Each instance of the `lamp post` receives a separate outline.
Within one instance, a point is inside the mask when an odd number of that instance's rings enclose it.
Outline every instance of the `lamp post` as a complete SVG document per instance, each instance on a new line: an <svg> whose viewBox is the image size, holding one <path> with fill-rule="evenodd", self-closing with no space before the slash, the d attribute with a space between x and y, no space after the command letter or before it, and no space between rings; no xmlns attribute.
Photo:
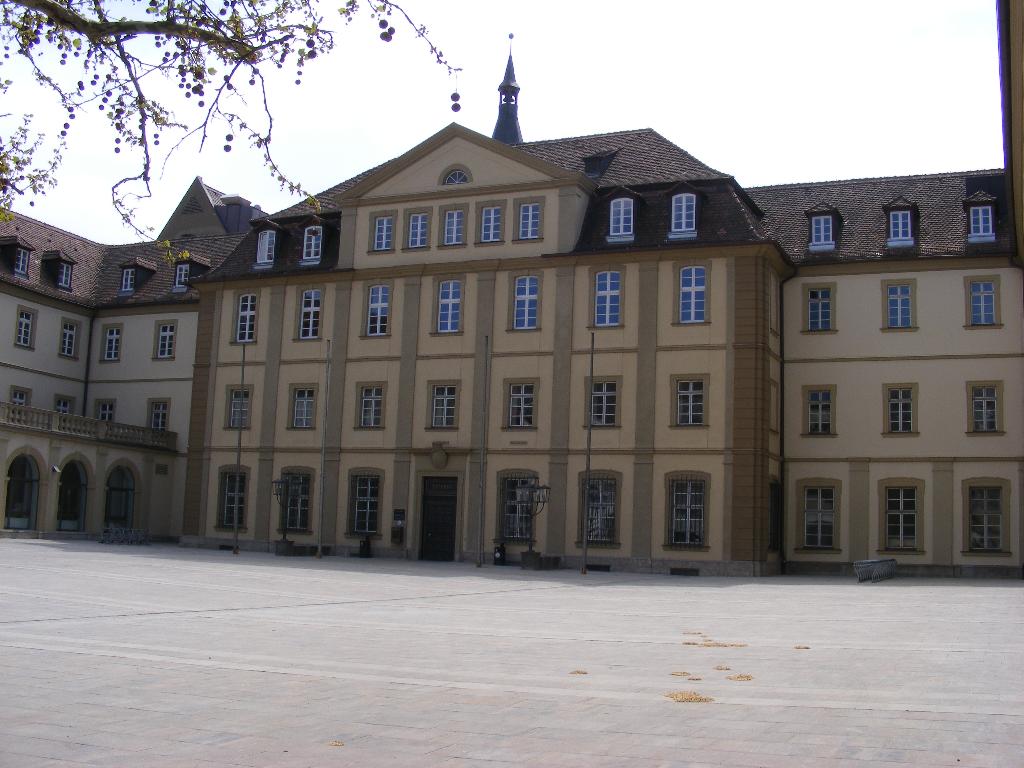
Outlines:
<svg viewBox="0 0 1024 768"><path fill-rule="evenodd" d="M287 507L291 497L291 480L287 477L283 477L272 482L273 492L279 503L281 508L281 521L282 535L281 544L286 546L290 543L287 537L288 526L287 513Z"/></svg>
<svg viewBox="0 0 1024 768"><path fill-rule="evenodd" d="M530 533L528 553L532 556L534 554L535 532L534 520L543 510L550 497L550 486L538 484L536 480L532 478L516 487L516 499L518 503L529 505L530 517Z"/></svg>

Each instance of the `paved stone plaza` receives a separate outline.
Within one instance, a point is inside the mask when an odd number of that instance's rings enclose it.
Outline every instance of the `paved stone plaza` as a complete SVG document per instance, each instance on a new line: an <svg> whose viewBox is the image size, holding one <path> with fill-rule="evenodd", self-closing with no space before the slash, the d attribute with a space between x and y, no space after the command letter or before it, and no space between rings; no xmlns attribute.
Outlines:
<svg viewBox="0 0 1024 768"><path fill-rule="evenodd" d="M285 560L270 555L59 542L0 540L0 766L214 767L231 766L408 766L609 768L615 766L991 766L1024 766L1024 590L1020 581L899 580L859 585L852 579L713 579L606 573L525 573L516 568L349 559ZM676 703L665 695L686 690L714 701Z"/></svg>

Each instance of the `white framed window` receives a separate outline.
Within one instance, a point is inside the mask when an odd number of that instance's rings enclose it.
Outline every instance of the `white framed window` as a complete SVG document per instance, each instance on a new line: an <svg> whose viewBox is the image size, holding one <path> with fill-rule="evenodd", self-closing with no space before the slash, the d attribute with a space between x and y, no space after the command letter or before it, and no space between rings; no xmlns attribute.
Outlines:
<svg viewBox="0 0 1024 768"><path fill-rule="evenodd" d="M968 490L969 538L969 549L973 551L1001 551L1002 512L1003 502L1002 487L970 486Z"/></svg>
<svg viewBox="0 0 1024 768"><path fill-rule="evenodd" d="M469 182L469 176L465 170L457 168L450 171L445 177L443 181L444 185L464 184Z"/></svg>
<svg viewBox="0 0 1024 768"><path fill-rule="evenodd" d="M996 282L991 280L972 280L970 284L970 301L971 325L994 325L996 321Z"/></svg>
<svg viewBox="0 0 1024 768"><path fill-rule="evenodd" d="M314 390L311 388L297 388L293 390L293 406L292 427L299 429L307 429L313 427L314 419Z"/></svg>
<svg viewBox="0 0 1024 768"><path fill-rule="evenodd" d="M969 242L989 242L995 240L994 231L993 208L990 204L981 206L971 206L969 210L970 218L970 226L968 238Z"/></svg>
<svg viewBox="0 0 1024 768"><path fill-rule="evenodd" d="M104 338L103 359L107 361L115 361L120 359L121 353L121 329L117 327L106 328Z"/></svg>
<svg viewBox="0 0 1024 768"><path fill-rule="evenodd" d="M887 244L890 246L899 246L912 245L913 243L911 224L911 210L892 210L889 215L889 239Z"/></svg>
<svg viewBox="0 0 1024 768"><path fill-rule="evenodd" d="M702 266L688 266L680 269L679 278L679 323L700 323L705 321L706 281L706 268Z"/></svg>
<svg viewBox="0 0 1024 768"><path fill-rule="evenodd" d="M70 289L72 285L73 266L71 264L60 262L58 266L57 286L63 289Z"/></svg>
<svg viewBox="0 0 1024 768"><path fill-rule="evenodd" d="M109 400L104 400L96 402L96 418L101 421L112 422L115 420L115 401Z"/></svg>
<svg viewBox="0 0 1024 768"><path fill-rule="evenodd" d="M807 428L808 434L819 435L825 435L832 434L832 391L829 389L807 390Z"/></svg>
<svg viewBox="0 0 1024 768"><path fill-rule="evenodd" d="M887 309L887 328L910 328L912 324L912 289L910 284L891 284L886 287Z"/></svg>
<svg viewBox="0 0 1024 768"><path fill-rule="evenodd" d="M834 544L835 504L835 488L830 486L824 487L808 487L804 489L804 529L803 546L811 548L832 548Z"/></svg>
<svg viewBox="0 0 1024 768"><path fill-rule="evenodd" d="M304 234L304 241L302 262L319 262L321 258L323 234L323 228L320 226L310 226L305 229Z"/></svg>
<svg viewBox="0 0 1024 768"><path fill-rule="evenodd" d="M886 549L916 549L917 537L917 487L885 487L885 501Z"/></svg>
<svg viewBox="0 0 1024 768"><path fill-rule="evenodd" d="M444 245L457 245L464 243L464 222L465 214L463 210L459 209L445 211Z"/></svg>
<svg viewBox="0 0 1024 768"><path fill-rule="evenodd" d="M993 385L971 387L972 399L972 423L974 432L994 432L998 430L998 388Z"/></svg>
<svg viewBox="0 0 1024 768"><path fill-rule="evenodd" d="M618 198L611 201L610 206L610 214L609 237L615 239L632 239L634 229L633 224L634 202L631 198Z"/></svg>
<svg viewBox="0 0 1024 768"><path fill-rule="evenodd" d="M818 249L823 250L834 248L833 221L832 215L814 215L811 219L811 234L810 245L812 250Z"/></svg>
<svg viewBox="0 0 1024 768"><path fill-rule="evenodd" d="M519 208L519 239L523 240L528 239L538 239L540 235L541 204L537 202L521 204Z"/></svg>
<svg viewBox="0 0 1024 768"><path fill-rule="evenodd" d="M670 484L671 502L671 512L670 543L674 545L702 546L705 542L705 481L701 479L690 479L680 478L672 480Z"/></svg>
<svg viewBox="0 0 1024 768"><path fill-rule="evenodd" d="M367 336L383 336L389 333L389 285L375 285L368 288Z"/></svg>
<svg viewBox="0 0 1024 768"><path fill-rule="evenodd" d="M616 526L617 484L616 478L591 476L589 489L584 483L583 496L585 500L585 516L586 523L584 527L588 542L602 544L615 542Z"/></svg>
<svg viewBox="0 0 1024 768"><path fill-rule="evenodd" d="M163 431L167 430L169 422L169 403L166 401L152 401L150 405L150 429Z"/></svg>
<svg viewBox="0 0 1024 768"><path fill-rule="evenodd" d="M303 291L301 300L299 339L315 339L319 337L321 315L321 292L318 288Z"/></svg>
<svg viewBox="0 0 1024 768"><path fill-rule="evenodd" d="M891 387L887 389L888 405L888 431L894 433L910 433L914 430L913 409L913 389L909 387Z"/></svg>
<svg viewBox="0 0 1024 768"><path fill-rule="evenodd" d="M67 397L57 396L55 399L55 406L54 408L56 412L65 415L71 415L73 404L71 399Z"/></svg>
<svg viewBox="0 0 1024 768"><path fill-rule="evenodd" d="M428 246L428 225L429 219L427 213L414 213L409 216L408 248L421 248Z"/></svg>
<svg viewBox="0 0 1024 768"><path fill-rule="evenodd" d="M670 235L677 237L696 236L696 195L692 193L681 193L673 196L671 202L671 226Z"/></svg>
<svg viewBox="0 0 1024 768"><path fill-rule="evenodd" d="M509 387L509 399L508 426L512 428L529 428L534 427L535 384L530 383L511 383Z"/></svg>
<svg viewBox="0 0 1024 768"><path fill-rule="evenodd" d="M375 218L374 239L374 250L378 251L391 250L393 246L393 234L394 220L393 216L379 216Z"/></svg>
<svg viewBox="0 0 1024 768"><path fill-rule="evenodd" d="M187 288L190 275L190 264L187 262L179 262L175 267L174 290L183 290Z"/></svg>
<svg viewBox="0 0 1024 768"><path fill-rule="evenodd" d="M590 408L591 422L592 426L615 426L617 417L617 382L611 381L593 381L591 385Z"/></svg>
<svg viewBox="0 0 1024 768"><path fill-rule="evenodd" d="M676 384L676 426L698 426L704 424L704 380L696 380L678 380Z"/></svg>
<svg viewBox="0 0 1024 768"><path fill-rule="evenodd" d="M17 406L26 407L29 405L29 395L28 391L20 388L12 387L10 391L10 403Z"/></svg>
<svg viewBox="0 0 1024 768"><path fill-rule="evenodd" d="M228 427L232 429L237 429L248 428L249 424L249 410L250 394L249 389L235 388L230 391L229 398L229 410Z"/></svg>
<svg viewBox="0 0 1024 768"><path fill-rule="evenodd" d="M17 316L15 343L19 346L29 348L32 346L33 336L34 313L27 310L19 310Z"/></svg>
<svg viewBox="0 0 1024 768"><path fill-rule="evenodd" d="M235 472L224 472L221 476L221 487L222 485L220 524L222 528L232 528L237 524L239 528L244 527L245 523L246 492L247 478L244 473Z"/></svg>
<svg viewBox="0 0 1024 768"><path fill-rule="evenodd" d="M456 406L457 386L449 384L444 385L433 385L432 390L432 403L431 428L451 428L456 426Z"/></svg>
<svg viewBox="0 0 1024 768"><path fill-rule="evenodd" d="M78 324L68 321L63 321L61 331L60 354L65 357L74 357L76 353Z"/></svg>
<svg viewBox="0 0 1024 768"><path fill-rule="evenodd" d="M360 428L382 428L383 404L383 387L379 385L370 385L361 387L360 396Z"/></svg>
<svg viewBox="0 0 1024 768"><path fill-rule="evenodd" d="M516 277L514 287L514 298L513 329L518 330L528 330L537 328L538 316L539 280L537 276L531 275Z"/></svg>
<svg viewBox="0 0 1024 768"><path fill-rule="evenodd" d="M481 242L496 242L502 240L502 235L501 208L496 206L483 208L481 216Z"/></svg>
<svg viewBox="0 0 1024 768"><path fill-rule="evenodd" d="M256 294L244 294L239 296L238 301L238 309L236 329L236 342L243 343L249 343L255 341L256 314Z"/></svg>
<svg viewBox="0 0 1024 768"><path fill-rule="evenodd" d="M19 276L23 277L28 275L30 263L30 253L28 250L21 248L17 248L15 252L14 273Z"/></svg>
<svg viewBox="0 0 1024 768"><path fill-rule="evenodd" d="M275 258L276 240L276 232L273 230L263 230L258 237L256 265L267 265L272 264Z"/></svg>
<svg viewBox="0 0 1024 768"><path fill-rule="evenodd" d="M438 300L437 333L454 333L460 331L461 299L461 282L456 280L441 281L438 287Z"/></svg>
<svg viewBox="0 0 1024 768"><path fill-rule="evenodd" d="M832 294L830 288L811 288L807 292L808 331L823 331L832 329Z"/></svg>
<svg viewBox="0 0 1024 768"><path fill-rule="evenodd" d="M130 293L134 291L136 279L136 270L132 267L127 267L122 269L120 291L123 293Z"/></svg>
<svg viewBox="0 0 1024 768"><path fill-rule="evenodd" d="M352 533L365 535L378 533L378 526L380 495L380 476L371 474L361 474L352 476L350 492L350 508L352 512Z"/></svg>
<svg viewBox="0 0 1024 768"><path fill-rule="evenodd" d="M599 327L618 326L620 322L621 276L619 271L604 271L596 274L595 281L595 309L594 324Z"/></svg>
<svg viewBox="0 0 1024 768"><path fill-rule="evenodd" d="M156 349L156 357L162 359L174 358L175 345L176 325L173 323L160 324L158 328L158 335Z"/></svg>

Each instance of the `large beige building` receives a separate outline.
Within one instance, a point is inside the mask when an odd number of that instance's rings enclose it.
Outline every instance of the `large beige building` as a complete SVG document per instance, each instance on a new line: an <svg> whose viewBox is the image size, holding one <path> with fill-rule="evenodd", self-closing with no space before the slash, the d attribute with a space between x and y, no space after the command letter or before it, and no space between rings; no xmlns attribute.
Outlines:
<svg viewBox="0 0 1024 768"><path fill-rule="evenodd" d="M509 62L494 140L453 124L396 159L327 190L316 199L253 221L245 236L196 237L188 250L223 244L188 281L186 303L163 294L138 307L103 305L80 316L91 328L91 355L78 367L15 336L9 370L44 411L62 376L80 382L76 400L94 410L109 400L136 426L152 417L152 400L167 401L179 436L173 446L131 448L134 458L114 458L109 440L85 439L101 459L75 447L94 476L129 463L148 500L146 523L193 546L220 546L239 545L266 549L283 535L300 545L345 555L368 543L376 555L429 559L475 559L500 544L514 563L529 545L578 566L586 537L589 564L621 569L736 575L845 570L853 560L893 556L908 573L1021 575L1024 432L1021 428L1022 284L1002 170L746 189L648 129L524 144L516 120L518 91ZM14 424L4 420L7 506L28 503L18 457L34 456L40 489L72 452L54 430ZM17 324L23 304L56 329L69 302L5 278L1 309ZM60 531L58 490L41 489L32 528ZM515 490L530 481L550 487L550 500L535 521ZM119 262L108 248L97 268L111 281L150 246L131 246ZM90 480L86 517L102 526L100 480ZM174 323L178 348L170 363L158 354L162 329ZM123 332L124 360L102 362L110 332ZM279 507L273 484L287 478L292 494ZM30 412L26 405L2 406L16 419Z"/></svg>

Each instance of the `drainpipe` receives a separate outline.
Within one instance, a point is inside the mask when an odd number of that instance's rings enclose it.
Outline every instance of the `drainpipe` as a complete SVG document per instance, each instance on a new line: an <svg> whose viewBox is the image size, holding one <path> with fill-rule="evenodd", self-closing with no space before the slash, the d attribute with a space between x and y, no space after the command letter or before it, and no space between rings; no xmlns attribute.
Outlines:
<svg viewBox="0 0 1024 768"><path fill-rule="evenodd" d="M92 355L91 344L96 316L95 312L89 319L88 332L84 349L86 358L82 395L81 414L84 418L87 414L87 408L90 376Z"/></svg>
<svg viewBox="0 0 1024 768"><path fill-rule="evenodd" d="M779 447L780 500L779 510L780 520L779 552L780 556L780 575L786 575L786 525L787 517L786 513L788 494L788 481L786 469L785 424L786 365L785 352L785 320L784 287L787 282L797 275L795 267L793 273L779 282L778 295L779 317L779 333L780 339L779 346L780 368L779 393L779 429L780 443Z"/></svg>

